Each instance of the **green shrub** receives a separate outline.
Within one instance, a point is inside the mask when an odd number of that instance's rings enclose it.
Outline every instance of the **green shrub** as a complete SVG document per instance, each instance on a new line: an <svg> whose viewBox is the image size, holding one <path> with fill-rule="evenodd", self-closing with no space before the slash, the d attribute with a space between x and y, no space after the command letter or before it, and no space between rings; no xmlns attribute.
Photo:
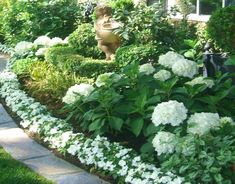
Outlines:
<svg viewBox="0 0 235 184"><path fill-rule="evenodd" d="M230 7L223 8L218 10L212 14L208 23L208 28L207 26L209 36L215 41L215 43L225 51L229 52L233 54L235 53L235 6L228 6Z"/></svg>
<svg viewBox="0 0 235 184"><path fill-rule="evenodd" d="M165 49L163 48L159 48L150 44L146 45L132 45L119 48L116 52L116 56L115 58L119 66L125 66L133 62L137 62L141 64L142 64L154 61L154 62L158 60L159 55L163 53Z"/></svg>
<svg viewBox="0 0 235 184"><path fill-rule="evenodd" d="M76 20L76 15L78 11L77 2L76 0L69 0L47 1L41 1L43 0L35 1L21 1L9 0L8 6L3 10L3 14L1 18L2 29L7 42L13 44L23 40L32 41L39 36L43 35L47 35L51 37L59 37L64 38L74 31L76 28L75 24Z"/></svg>
<svg viewBox="0 0 235 184"><path fill-rule="evenodd" d="M95 32L92 25L88 23L87 23L79 26L69 37L69 42L70 46L74 48L80 55L87 57L91 57L97 59L104 58L104 53L102 53L100 49L97 46L97 42L95 38Z"/></svg>
<svg viewBox="0 0 235 184"><path fill-rule="evenodd" d="M59 47L55 47L49 48L47 52L45 57L48 62L53 64L58 69L61 71L66 71L70 73L74 73L74 72L80 76L87 77L94 77L98 75L106 72L110 72L115 70L117 65L114 61L98 60L90 58L84 58L83 56L76 54L76 52L72 47L60 46Z"/></svg>
<svg viewBox="0 0 235 184"><path fill-rule="evenodd" d="M83 83L81 82L89 83L93 83L92 79L76 76L77 75L67 73L66 71L58 71L54 66L47 62L36 62L31 66L32 68L30 71L30 77L32 80L29 86L27 86L33 95L39 96L43 94L47 94L53 98L57 99L61 99L65 94L68 88L76 84Z"/></svg>
<svg viewBox="0 0 235 184"><path fill-rule="evenodd" d="M29 74L33 64L35 61L32 59L28 58L26 59L20 59L15 61L13 65L13 71L18 75L25 75Z"/></svg>
<svg viewBox="0 0 235 184"><path fill-rule="evenodd" d="M116 70L117 69L117 65L115 61L97 60L89 58L85 58L79 65L74 66L73 70L79 75L85 77L95 77L99 75L100 74L108 72L112 72Z"/></svg>
<svg viewBox="0 0 235 184"><path fill-rule="evenodd" d="M58 63L63 62L63 59L62 61L61 56L65 56L70 55L70 56L76 54L76 52L72 47L64 46L55 46L57 47L52 47L48 49L45 55L46 62L47 61L55 65Z"/></svg>

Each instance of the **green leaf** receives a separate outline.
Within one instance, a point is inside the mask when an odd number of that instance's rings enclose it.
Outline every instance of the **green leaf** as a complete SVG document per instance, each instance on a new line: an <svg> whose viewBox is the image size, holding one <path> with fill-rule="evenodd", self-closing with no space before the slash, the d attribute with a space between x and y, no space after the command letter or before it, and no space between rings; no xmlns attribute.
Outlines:
<svg viewBox="0 0 235 184"><path fill-rule="evenodd" d="M146 104L150 105L155 104L161 101L161 97L159 96L154 96L148 99Z"/></svg>
<svg viewBox="0 0 235 184"><path fill-rule="evenodd" d="M96 120L89 125L89 131L92 131L100 129L104 124L104 120L103 122L102 119L98 119Z"/></svg>
<svg viewBox="0 0 235 184"><path fill-rule="evenodd" d="M136 135L136 137L139 135L143 127L144 123L144 122L143 118L138 118L136 119L131 121L130 124L131 131Z"/></svg>
<svg viewBox="0 0 235 184"><path fill-rule="evenodd" d="M152 123L147 126L147 127L144 131L144 135L147 137L158 132L159 131L159 127L157 127L153 124Z"/></svg>
<svg viewBox="0 0 235 184"><path fill-rule="evenodd" d="M148 142L149 143L146 143L142 145L140 150L142 154L143 153L150 153L154 152L154 149L152 144Z"/></svg>
<svg viewBox="0 0 235 184"><path fill-rule="evenodd" d="M116 130L119 130L120 131L124 122L121 118L115 117L114 116L110 116L109 119L109 123L110 127Z"/></svg>
<svg viewBox="0 0 235 184"><path fill-rule="evenodd" d="M223 64L227 65L231 65L235 66L235 55L234 55L230 56L230 58Z"/></svg>

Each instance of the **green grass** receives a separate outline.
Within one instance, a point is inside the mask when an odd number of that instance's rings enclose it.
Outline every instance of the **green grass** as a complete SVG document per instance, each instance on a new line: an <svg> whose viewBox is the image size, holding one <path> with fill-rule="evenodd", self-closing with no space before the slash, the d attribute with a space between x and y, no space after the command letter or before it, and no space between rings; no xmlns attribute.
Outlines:
<svg viewBox="0 0 235 184"><path fill-rule="evenodd" d="M9 154L4 151L2 147L0 147L0 184L53 184L53 182L47 180L41 176L34 172L26 166L18 161L14 160Z"/></svg>

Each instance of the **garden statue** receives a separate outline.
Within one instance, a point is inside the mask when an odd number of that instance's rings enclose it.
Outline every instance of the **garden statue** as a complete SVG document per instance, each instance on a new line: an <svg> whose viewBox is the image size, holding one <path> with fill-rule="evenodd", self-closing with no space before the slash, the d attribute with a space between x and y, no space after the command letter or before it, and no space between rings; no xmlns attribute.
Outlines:
<svg viewBox="0 0 235 184"><path fill-rule="evenodd" d="M115 52L120 45L121 41L119 36L113 32L115 29L119 28L121 24L118 22L112 19L111 14L112 16L112 9L109 7L105 5L99 5L95 8L95 12L96 20L94 25L96 33L96 39L98 42L98 47L104 52L106 56L106 60L111 60L114 56Z"/></svg>

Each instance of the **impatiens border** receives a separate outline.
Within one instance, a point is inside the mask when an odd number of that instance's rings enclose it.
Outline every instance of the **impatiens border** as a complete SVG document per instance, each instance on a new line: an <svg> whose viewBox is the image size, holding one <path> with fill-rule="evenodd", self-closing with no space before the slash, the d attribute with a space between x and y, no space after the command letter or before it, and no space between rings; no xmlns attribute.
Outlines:
<svg viewBox="0 0 235 184"><path fill-rule="evenodd" d="M93 165L115 177L122 179L127 183L138 184L179 184L184 182L183 178L177 176L170 172L164 173L154 165L142 161L135 151L124 147L118 143L113 142L109 142L107 138L98 136L94 139L89 138L81 133L73 133L72 127L66 121L51 116L51 114L47 111L46 107L37 102L26 94L20 87L17 77L12 71L5 71L0 74L0 96L5 99L6 105L12 109L22 120L20 123L24 128L28 128L30 132L38 133L44 141L52 148L58 149L60 152L67 153L77 157L80 161L82 163L86 165Z"/></svg>

